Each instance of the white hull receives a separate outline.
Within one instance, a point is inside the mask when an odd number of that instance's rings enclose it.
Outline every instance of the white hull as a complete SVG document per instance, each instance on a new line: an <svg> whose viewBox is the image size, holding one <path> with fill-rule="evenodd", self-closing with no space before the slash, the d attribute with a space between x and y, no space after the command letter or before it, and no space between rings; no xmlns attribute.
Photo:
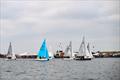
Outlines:
<svg viewBox="0 0 120 80"><path fill-rule="evenodd" d="M50 59L45 59L47 58L43 59L38 59L37 57L36 61L48 61Z"/></svg>
<svg viewBox="0 0 120 80"><path fill-rule="evenodd" d="M16 57L15 54L13 54L12 59L14 59L15 61Z"/></svg>
<svg viewBox="0 0 120 80"><path fill-rule="evenodd" d="M16 57L13 53L11 57L10 56L6 58L9 60L16 60Z"/></svg>
<svg viewBox="0 0 120 80"><path fill-rule="evenodd" d="M64 58L64 60L73 60L73 58Z"/></svg>

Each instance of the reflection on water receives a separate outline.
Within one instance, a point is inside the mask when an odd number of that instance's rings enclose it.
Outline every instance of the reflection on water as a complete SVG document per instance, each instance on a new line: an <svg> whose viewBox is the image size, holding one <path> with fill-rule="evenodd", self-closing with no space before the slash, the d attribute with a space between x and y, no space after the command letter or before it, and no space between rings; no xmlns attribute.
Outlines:
<svg viewBox="0 0 120 80"><path fill-rule="evenodd" d="M120 58L101 58L97 59L93 59L92 61L81 61L69 60L55 59L48 61L43 62L32 60L27 59L22 60L22 59L7 61L4 59L0 59L0 80L120 80Z"/></svg>

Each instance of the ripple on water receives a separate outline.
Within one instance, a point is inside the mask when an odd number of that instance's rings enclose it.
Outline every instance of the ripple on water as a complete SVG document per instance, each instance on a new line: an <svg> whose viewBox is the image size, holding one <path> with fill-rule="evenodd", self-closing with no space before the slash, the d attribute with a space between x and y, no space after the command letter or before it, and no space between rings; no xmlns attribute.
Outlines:
<svg viewBox="0 0 120 80"><path fill-rule="evenodd" d="M89 80L96 80L98 79L88 78L90 79L86 79Z"/></svg>
<svg viewBox="0 0 120 80"><path fill-rule="evenodd" d="M22 72L17 73L14 75L18 76L26 74L26 72L24 71Z"/></svg>
<svg viewBox="0 0 120 80"><path fill-rule="evenodd" d="M25 77L23 78L21 79L23 80L30 80L30 78Z"/></svg>
<svg viewBox="0 0 120 80"><path fill-rule="evenodd" d="M33 62L26 60L20 60L8 62L9 61L0 60L1 61L0 65L3 67L0 66L0 80L18 80L16 79L23 80L120 80L120 78L119 73L120 75L119 69L120 71L119 63L120 59L106 58L108 59L94 59L91 61L72 61L68 61L60 60L55 59L47 62L41 62L31 61Z"/></svg>
<svg viewBox="0 0 120 80"><path fill-rule="evenodd" d="M72 80L79 80L79 78L72 78Z"/></svg>

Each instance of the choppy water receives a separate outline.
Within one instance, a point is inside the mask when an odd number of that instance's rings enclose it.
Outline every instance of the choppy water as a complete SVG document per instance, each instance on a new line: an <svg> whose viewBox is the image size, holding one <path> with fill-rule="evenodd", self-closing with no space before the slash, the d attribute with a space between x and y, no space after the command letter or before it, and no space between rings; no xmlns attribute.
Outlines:
<svg viewBox="0 0 120 80"><path fill-rule="evenodd" d="M99 59L94 59L91 61L80 61L70 60L70 61L59 59L54 59L49 61L43 62L32 60L25 59L21 60L22 59L17 60L7 61L4 59L0 59L0 80L120 80L120 58L97 58Z"/></svg>

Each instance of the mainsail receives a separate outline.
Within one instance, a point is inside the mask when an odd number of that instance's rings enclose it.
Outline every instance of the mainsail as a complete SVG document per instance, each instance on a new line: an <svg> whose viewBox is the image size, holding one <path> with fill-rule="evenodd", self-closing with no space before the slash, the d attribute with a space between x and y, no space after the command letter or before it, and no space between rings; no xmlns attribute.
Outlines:
<svg viewBox="0 0 120 80"><path fill-rule="evenodd" d="M16 59L15 53L12 52L12 48L11 41L8 49L7 58L10 59Z"/></svg>
<svg viewBox="0 0 120 80"><path fill-rule="evenodd" d="M85 45L86 47L85 42L85 37L83 37L83 39L79 49L79 56L85 56L86 54L85 55L86 51L86 49Z"/></svg>
<svg viewBox="0 0 120 80"><path fill-rule="evenodd" d="M65 52L65 56L68 56L72 57L72 42L70 41L69 45L66 47Z"/></svg>
<svg viewBox="0 0 120 80"><path fill-rule="evenodd" d="M44 40L40 49L38 53L38 56L36 56L40 59L44 58L45 59L49 59L49 58L48 50L46 44L46 40Z"/></svg>
<svg viewBox="0 0 120 80"><path fill-rule="evenodd" d="M84 56L86 58L92 58L92 56L89 45L90 44L86 45L85 37L83 37L83 39L79 49L79 53L78 56Z"/></svg>
<svg viewBox="0 0 120 80"><path fill-rule="evenodd" d="M11 42L10 42L8 50L7 57L12 57L12 49Z"/></svg>
<svg viewBox="0 0 120 80"><path fill-rule="evenodd" d="M87 48L89 53L89 57L92 58L93 58L92 52L91 52L89 43L88 42Z"/></svg>

